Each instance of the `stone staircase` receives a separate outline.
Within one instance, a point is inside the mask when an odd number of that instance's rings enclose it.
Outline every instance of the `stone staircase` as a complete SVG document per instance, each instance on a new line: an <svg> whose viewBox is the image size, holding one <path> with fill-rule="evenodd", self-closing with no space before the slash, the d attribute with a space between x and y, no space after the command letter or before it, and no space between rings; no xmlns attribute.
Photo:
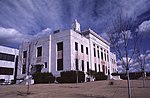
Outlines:
<svg viewBox="0 0 150 98"><path fill-rule="evenodd" d="M17 84L20 85L18 84L23 85L28 85L28 82L30 84L34 84L34 80L33 80L31 75L27 76L25 76L19 79L18 79L16 84Z"/></svg>
<svg viewBox="0 0 150 98"><path fill-rule="evenodd" d="M121 76L112 76L112 79L115 80L123 80L119 77Z"/></svg>

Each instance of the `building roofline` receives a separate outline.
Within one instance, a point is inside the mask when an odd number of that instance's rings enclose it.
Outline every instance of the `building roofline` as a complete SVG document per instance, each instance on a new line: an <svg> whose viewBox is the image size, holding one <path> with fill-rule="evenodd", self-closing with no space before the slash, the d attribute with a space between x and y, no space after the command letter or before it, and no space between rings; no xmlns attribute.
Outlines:
<svg viewBox="0 0 150 98"><path fill-rule="evenodd" d="M110 46L110 43L108 42L99 35L89 28L89 29L82 32L81 34L86 35L90 33L91 34L106 44Z"/></svg>
<svg viewBox="0 0 150 98"><path fill-rule="evenodd" d="M6 46L0 45L0 48L5 48L15 50L19 51L19 49Z"/></svg>

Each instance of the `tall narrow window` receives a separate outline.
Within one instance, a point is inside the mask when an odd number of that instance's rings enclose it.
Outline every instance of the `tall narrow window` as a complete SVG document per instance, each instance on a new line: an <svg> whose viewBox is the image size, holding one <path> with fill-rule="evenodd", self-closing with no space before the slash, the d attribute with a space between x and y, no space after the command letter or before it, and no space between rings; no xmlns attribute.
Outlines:
<svg viewBox="0 0 150 98"><path fill-rule="evenodd" d="M26 61L27 55L27 51L23 51L23 59L24 57L23 61L22 70L22 74L25 74L26 72Z"/></svg>
<svg viewBox="0 0 150 98"><path fill-rule="evenodd" d="M26 64L27 56L27 51L23 51L23 64Z"/></svg>
<svg viewBox="0 0 150 98"><path fill-rule="evenodd" d="M107 60L109 63L109 57L107 53Z"/></svg>
<svg viewBox="0 0 150 98"><path fill-rule="evenodd" d="M57 51L59 51L63 50L63 42L59 42L61 43L57 43Z"/></svg>
<svg viewBox="0 0 150 98"><path fill-rule="evenodd" d="M78 51L78 44L79 43L75 42L75 50Z"/></svg>
<svg viewBox="0 0 150 98"><path fill-rule="evenodd" d="M88 56L88 47L86 47L86 53Z"/></svg>
<svg viewBox="0 0 150 98"><path fill-rule="evenodd" d="M59 70L63 70L63 59L57 59L57 68L58 72Z"/></svg>
<svg viewBox="0 0 150 98"><path fill-rule="evenodd" d="M101 50L101 58L103 61L103 52Z"/></svg>
<svg viewBox="0 0 150 98"><path fill-rule="evenodd" d="M103 72L105 75L105 65L102 66Z"/></svg>
<svg viewBox="0 0 150 98"><path fill-rule="evenodd" d="M99 50L97 50L98 57L99 59Z"/></svg>
<svg viewBox="0 0 150 98"><path fill-rule="evenodd" d="M83 53L84 52L83 47L83 45L81 45L81 53Z"/></svg>
<svg viewBox="0 0 150 98"><path fill-rule="evenodd" d="M99 59L99 46L97 46L97 56Z"/></svg>
<svg viewBox="0 0 150 98"><path fill-rule="evenodd" d="M78 70L78 59L75 59L76 70Z"/></svg>
<svg viewBox="0 0 150 98"><path fill-rule="evenodd" d="M94 57L96 57L96 49L94 47Z"/></svg>
<svg viewBox="0 0 150 98"><path fill-rule="evenodd" d="M58 44L57 42L57 70L60 71L58 70L63 70L63 42L59 42Z"/></svg>
<svg viewBox="0 0 150 98"><path fill-rule="evenodd" d="M25 74L26 72L26 65L24 63L22 66L22 74Z"/></svg>
<svg viewBox="0 0 150 98"><path fill-rule="evenodd" d="M37 57L43 56L42 55L42 47L37 47Z"/></svg>
<svg viewBox="0 0 150 98"><path fill-rule="evenodd" d="M84 71L84 61L82 59L82 71Z"/></svg>
<svg viewBox="0 0 150 98"><path fill-rule="evenodd" d="M95 62L95 72L97 72L97 67Z"/></svg>
<svg viewBox="0 0 150 98"><path fill-rule="evenodd" d="M87 72L89 72L89 62L87 62Z"/></svg>
<svg viewBox="0 0 150 98"><path fill-rule="evenodd" d="M47 68L47 62L45 62L45 68Z"/></svg>
<svg viewBox="0 0 150 98"><path fill-rule="evenodd" d="M106 60L106 53L104 54L105 58L105 62Z"/></svg>
<svg viewBox="0 0 150 98"><path fill-rule="evenodd" d="M106 67L106 74L107 72L107 65Z"/></svg>
<svg viewBox="0 0 150 98"><path fill-rule="evenodd" d="M27 51L23 51L23 58L27 58Z"/></svg>
<svg viewBox="0 0 150 98"><path fill-rule="evenodd" d="M108 68L108 75L110 75L110 70Z"/></svg>
<svg viewBox="0 0 150 98"><path fill-rule="evenodd" d="M99 70L100 73L100 64L98 64Z"/></svg>
<svg viewBox="0 0 150 98"><path fill-rule="evenodd" d="M96 53L95 44L93 44L94 49L93 47L94 57L96 57Z"/></svg>

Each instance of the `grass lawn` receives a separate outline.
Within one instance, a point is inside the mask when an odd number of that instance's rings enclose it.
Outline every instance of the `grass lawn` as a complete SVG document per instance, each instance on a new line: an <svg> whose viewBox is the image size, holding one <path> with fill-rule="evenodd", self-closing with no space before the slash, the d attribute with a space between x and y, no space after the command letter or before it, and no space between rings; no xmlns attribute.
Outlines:
<svg viewBox="0 0 150 98"><path fill-rule="evenodd" d="M103 81L91 82L86 83L72 84L39 84L31 85L30 88L30 94L26 94L27 90L27 86L23 85L0 85L0 98L128 98L127 93L127 81L123 80L116 80L112 81L115 83L113 85L109 85L109 81L107 80ZM144 89L142 86L142 80L132 80L131 82L132 98L150 98L150 80L146 80L146 86Z"/></svg>

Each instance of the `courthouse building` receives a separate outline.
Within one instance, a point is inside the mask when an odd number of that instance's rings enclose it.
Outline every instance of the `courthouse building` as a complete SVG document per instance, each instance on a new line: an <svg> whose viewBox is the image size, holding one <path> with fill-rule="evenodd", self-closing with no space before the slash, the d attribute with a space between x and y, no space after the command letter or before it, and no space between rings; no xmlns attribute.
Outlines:
<svg viewBox="0 0 150 98"><path fill-rule="evenodd" d="M59 77L61 72L63 71L78 70L85 72L85 75L89 70L93 70L97 72L103 72L111 78L111 73L117 71L116 62L116 58L115 54L111 53L110 50L110 44L91 29L85 30L81 32L80 29L80 24L75 20L72 25L72 29L62 31L58 30L47 36L32 40L32 41L28 42L24 42L20 47L19 56L18 73L17 77L20 78L27 76L28 69L30 73L37 72L51 72L54 76Z"/></svg>

